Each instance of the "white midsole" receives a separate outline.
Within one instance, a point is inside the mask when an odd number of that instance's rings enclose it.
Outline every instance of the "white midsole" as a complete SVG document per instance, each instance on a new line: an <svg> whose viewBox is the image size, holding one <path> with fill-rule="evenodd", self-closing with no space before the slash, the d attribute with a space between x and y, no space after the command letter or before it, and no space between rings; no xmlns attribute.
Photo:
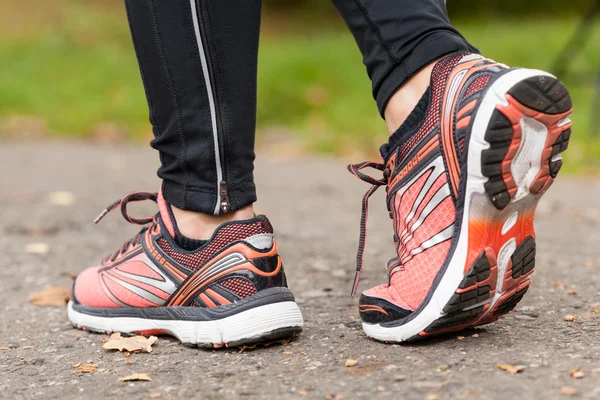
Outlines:
<svg viewBox="0 0 600 400"><path fill-rule="evenodd" d="M402 342L417 335L435 321L444 315L443 309L462 281L469 248L469 218L475 215L498 213L486 194L484 185L488 179L481 171L481 162L482 152L491 146L485 139L486 132L494 111L499 104L507 105L506 95L511 88L522 81L535 76L543 76L554 77L550 74L541 70L517 69L507 73L494 82L485 95L474 119L469 145L468 160L468 175L465 196L465 205L460 234L455 251L444 275L428 303L417 316L405 324L397 327L384 327L379 324L373 324L363 323L363 329L368 336L382 341ZM523 202L517 209L536 207L537 199ZM507 219L514 214L514 210L507 212ZM532 159L542 155L530 153Z"/></svg>
<svg viewBox="0 0 600 400"><path fill-rule="evenodd" d="M258 339L274 331L287 328L301 328L303 324L303 318L299 308L294 301L285 301L256 307L225 318L209 321L160 320L124 317L100 317L82 313L74 310L72 301L68 305L68 317L73 324L79 327L85 327L93 331L132 333L138 331L162 330L176 337L183 343L200 344L200 343L221 344L254 338Z"/></svg>

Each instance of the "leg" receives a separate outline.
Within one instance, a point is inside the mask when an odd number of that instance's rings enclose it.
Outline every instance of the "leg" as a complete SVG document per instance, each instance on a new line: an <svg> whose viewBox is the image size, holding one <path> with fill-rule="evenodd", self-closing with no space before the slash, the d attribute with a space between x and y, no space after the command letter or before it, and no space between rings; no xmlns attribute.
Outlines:
<svg viewBox="0 0 600 400"><path fill-rule="evenodd" d="M260 0L205 1L199 2L180 0L174 3L154 0L142 1L126 0L126 6L134 44L150 109L150 118L155 136L152 146L159 151L162 164L157 174L163 179L162 193L168 203L172 205L182 231L198 239L208 239L216 225L237 216L230 215L219 218L210 218L206 215L244 210L242 217L252 217L253 211L249 207L256 199L253 175L256 92L256 75L260 18Z"/></svg>
<svg viewBox="0 0 600 400"><path fill-rule="evenodd" d="M439 0L406 1L376 0L335 0L357 39L373 82L374 94L381 112L386 117L391 135L388 143L381 147L382 163L365 163L349 166L350 172L373 185L364 198L354 292L362 269L366 230L368 197L380 186L387 186L387 206L393 222L396 255L388 264L388 283L362 293L359 307L365 332L375 339L393 342L406 341L493 322L514 308L528 289L535 262L535 236L533 218L537 203L556 177L562 164L561 153L567 148L571 130L571 101L566 87L553 76L542 71L511 68L480 56L449 24L443 2ZM383 179L374 179L360 171L368 166L383 172Z"/></svg>
<svg viewBox="0 0 600 400"><path fill-rule="evenodd" d="M76 327L102 332L109 331L148 334L164 333L174 335L187 345L218 347L267 341L288 336L302 330L302 316L289 289L271 224L265 216L254 216L251 205L256 199L253 176L257 57L261 0L125 0L135 48L150 109L150 117L156 138L151 144L159 151L162 165L158 172L163 181L160 193L135 192L110 205L98 219L119 206L127 221L148 226L95 267L86 269L76 280L68 317ZM152 218L136 219L129 216L126 207L129 201L152 200L158 203L159 213Z"/></svg>
<svg viewBox="0 0 600 400"><path fill-rule="evenodd" d="M390 135L396 130L414 107L429 85L429 80L434 61L445 55L459 51L477 52L449 22L444 0L428 0L415 2L414 0L332 0L349 27L363 55L363 60L372 83L372 91L381 115L385 117Z"/></svg>

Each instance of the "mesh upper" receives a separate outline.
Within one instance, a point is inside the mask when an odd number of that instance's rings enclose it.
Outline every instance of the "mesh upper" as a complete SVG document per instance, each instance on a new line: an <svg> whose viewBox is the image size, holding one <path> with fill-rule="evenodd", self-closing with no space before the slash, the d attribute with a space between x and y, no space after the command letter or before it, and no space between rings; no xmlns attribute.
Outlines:
<svg viewBox="0 0 600 400"><path fill-rule="evenodd" d="M249 296L255 295L257 291L254 285L248 280L243 278L235 277L236 278L231 278L221 281L219 285L237 295L242 298L251 297Z"/></svg>
<svg viewBox="0 0 600 400"><path fill-rule="evenodd" d="M414 147L426 136L434 130L439 121L439 115L442 98L447 79L455 65L465 56L461 54L459 55L451 56L444 58L437 63L433 70L431 77L431 96L429 109L425 121L417 133L411 136L411 138L399 146L399 154L398 159L403 160Z"/></svg>
<svg viewBox="0 0 600 400"><path fill-rule="evenodd" d="M249 223L235 223L226 225L220 228L213 237L213 239L197 251L189 253L173 248L166 239L161 237L157 241L157 245L170 257L182 266L191 270L197 269L217 254L223 248L233 243L255 235L267 233L273 234L273 230L269 221L265 218L261 218Z"/></svg>

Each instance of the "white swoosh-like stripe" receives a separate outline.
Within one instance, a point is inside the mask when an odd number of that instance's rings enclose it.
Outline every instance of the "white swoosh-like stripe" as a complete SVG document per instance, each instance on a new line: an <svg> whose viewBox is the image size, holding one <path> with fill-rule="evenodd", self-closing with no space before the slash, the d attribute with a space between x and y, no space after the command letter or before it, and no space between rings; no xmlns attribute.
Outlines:
<svg viewBox="0 0 600 400"><path fill-rule="evenodd" d="M413 237L414 232L422 225L425 220L433 211L433 210L447 198L450 196L450 190L447 184L442 186L430 200L428 204L424 207L418 219L414 222L410 228L410 234L405 237L402 241L403 245L404 244L408 243Z"/></svg>
<svg viewBox="0 0 600 400"><path fill-rule="evenodd" d="M413 249L408 257L409 259L416 255L421 253L430 248L451 238L454 230L454 225L451 225L441 232L424 242L419 246ZM407 262L407 259L403 259L403 263Z"/></svg>
<svg viewBox="0 0 600 400"><path fill-rule="evenodd" d="M156 305L161 305L166 301L148 291L145 290L139 287L119 279L105 272L104 277L111 279L114 282L120 285L141 297Z"/></svg>

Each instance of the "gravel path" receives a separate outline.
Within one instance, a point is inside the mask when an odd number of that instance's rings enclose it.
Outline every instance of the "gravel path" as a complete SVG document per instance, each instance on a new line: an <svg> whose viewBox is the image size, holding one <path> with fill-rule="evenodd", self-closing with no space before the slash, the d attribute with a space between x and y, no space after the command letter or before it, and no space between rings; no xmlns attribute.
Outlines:
<svg viewBox="0 0 600 400"><path fill-rule="evenodd" d="M361 331L355 299L350 298L361 196L368 187L350 175L340 162L317 159L285 160L265 157L258 162L256 174L259 190L258 210L267 214L275 226L291 285L305 316L305 331L287 346L275 345L239 353L239 349L212 351L185 348L171 338L161 336L152 353L127 356L102 350L103 336L71 329L64 308L41 307L28 303L29 295L51 286L70 286L71 275L96 262L138 231L114 212L96 227L91 221L106 205L129 191L158 189L156 153L141 147L109 147L59 143L25 144L1 144L0 157L5 168L0 195L0 305L0 397L13 398L170 398L279 398L510 399L545 399L566 398L560 388L573 387L578 399L600 399L600 313L592 312L600 303L600 181L566 178L559 181L542 202L538 214L538 262L532 289L516 311L495 324L454 335L410 345L385 345L368 340ZM385 280L385 263L393 253L391 229L383 203L383 192L373 198L365 272L360 288L365 289ZM69 206L52 205L50 193L65 190L75 195L75 203ZM119 383L118 378L135 373L148 373L152 382ZM516 375L494 368L496 362L525 366L525 370ZM75 373L74 364L94 362L99 371L91 374ZM25 245L44 242L50 248L46 254L26 253ZM578 366L586 374L582 379L573 379L569 372ZM358 359L357 367L345 368L346 359ZM565 314L577 317L573 323L564 320Z"/></svg>

